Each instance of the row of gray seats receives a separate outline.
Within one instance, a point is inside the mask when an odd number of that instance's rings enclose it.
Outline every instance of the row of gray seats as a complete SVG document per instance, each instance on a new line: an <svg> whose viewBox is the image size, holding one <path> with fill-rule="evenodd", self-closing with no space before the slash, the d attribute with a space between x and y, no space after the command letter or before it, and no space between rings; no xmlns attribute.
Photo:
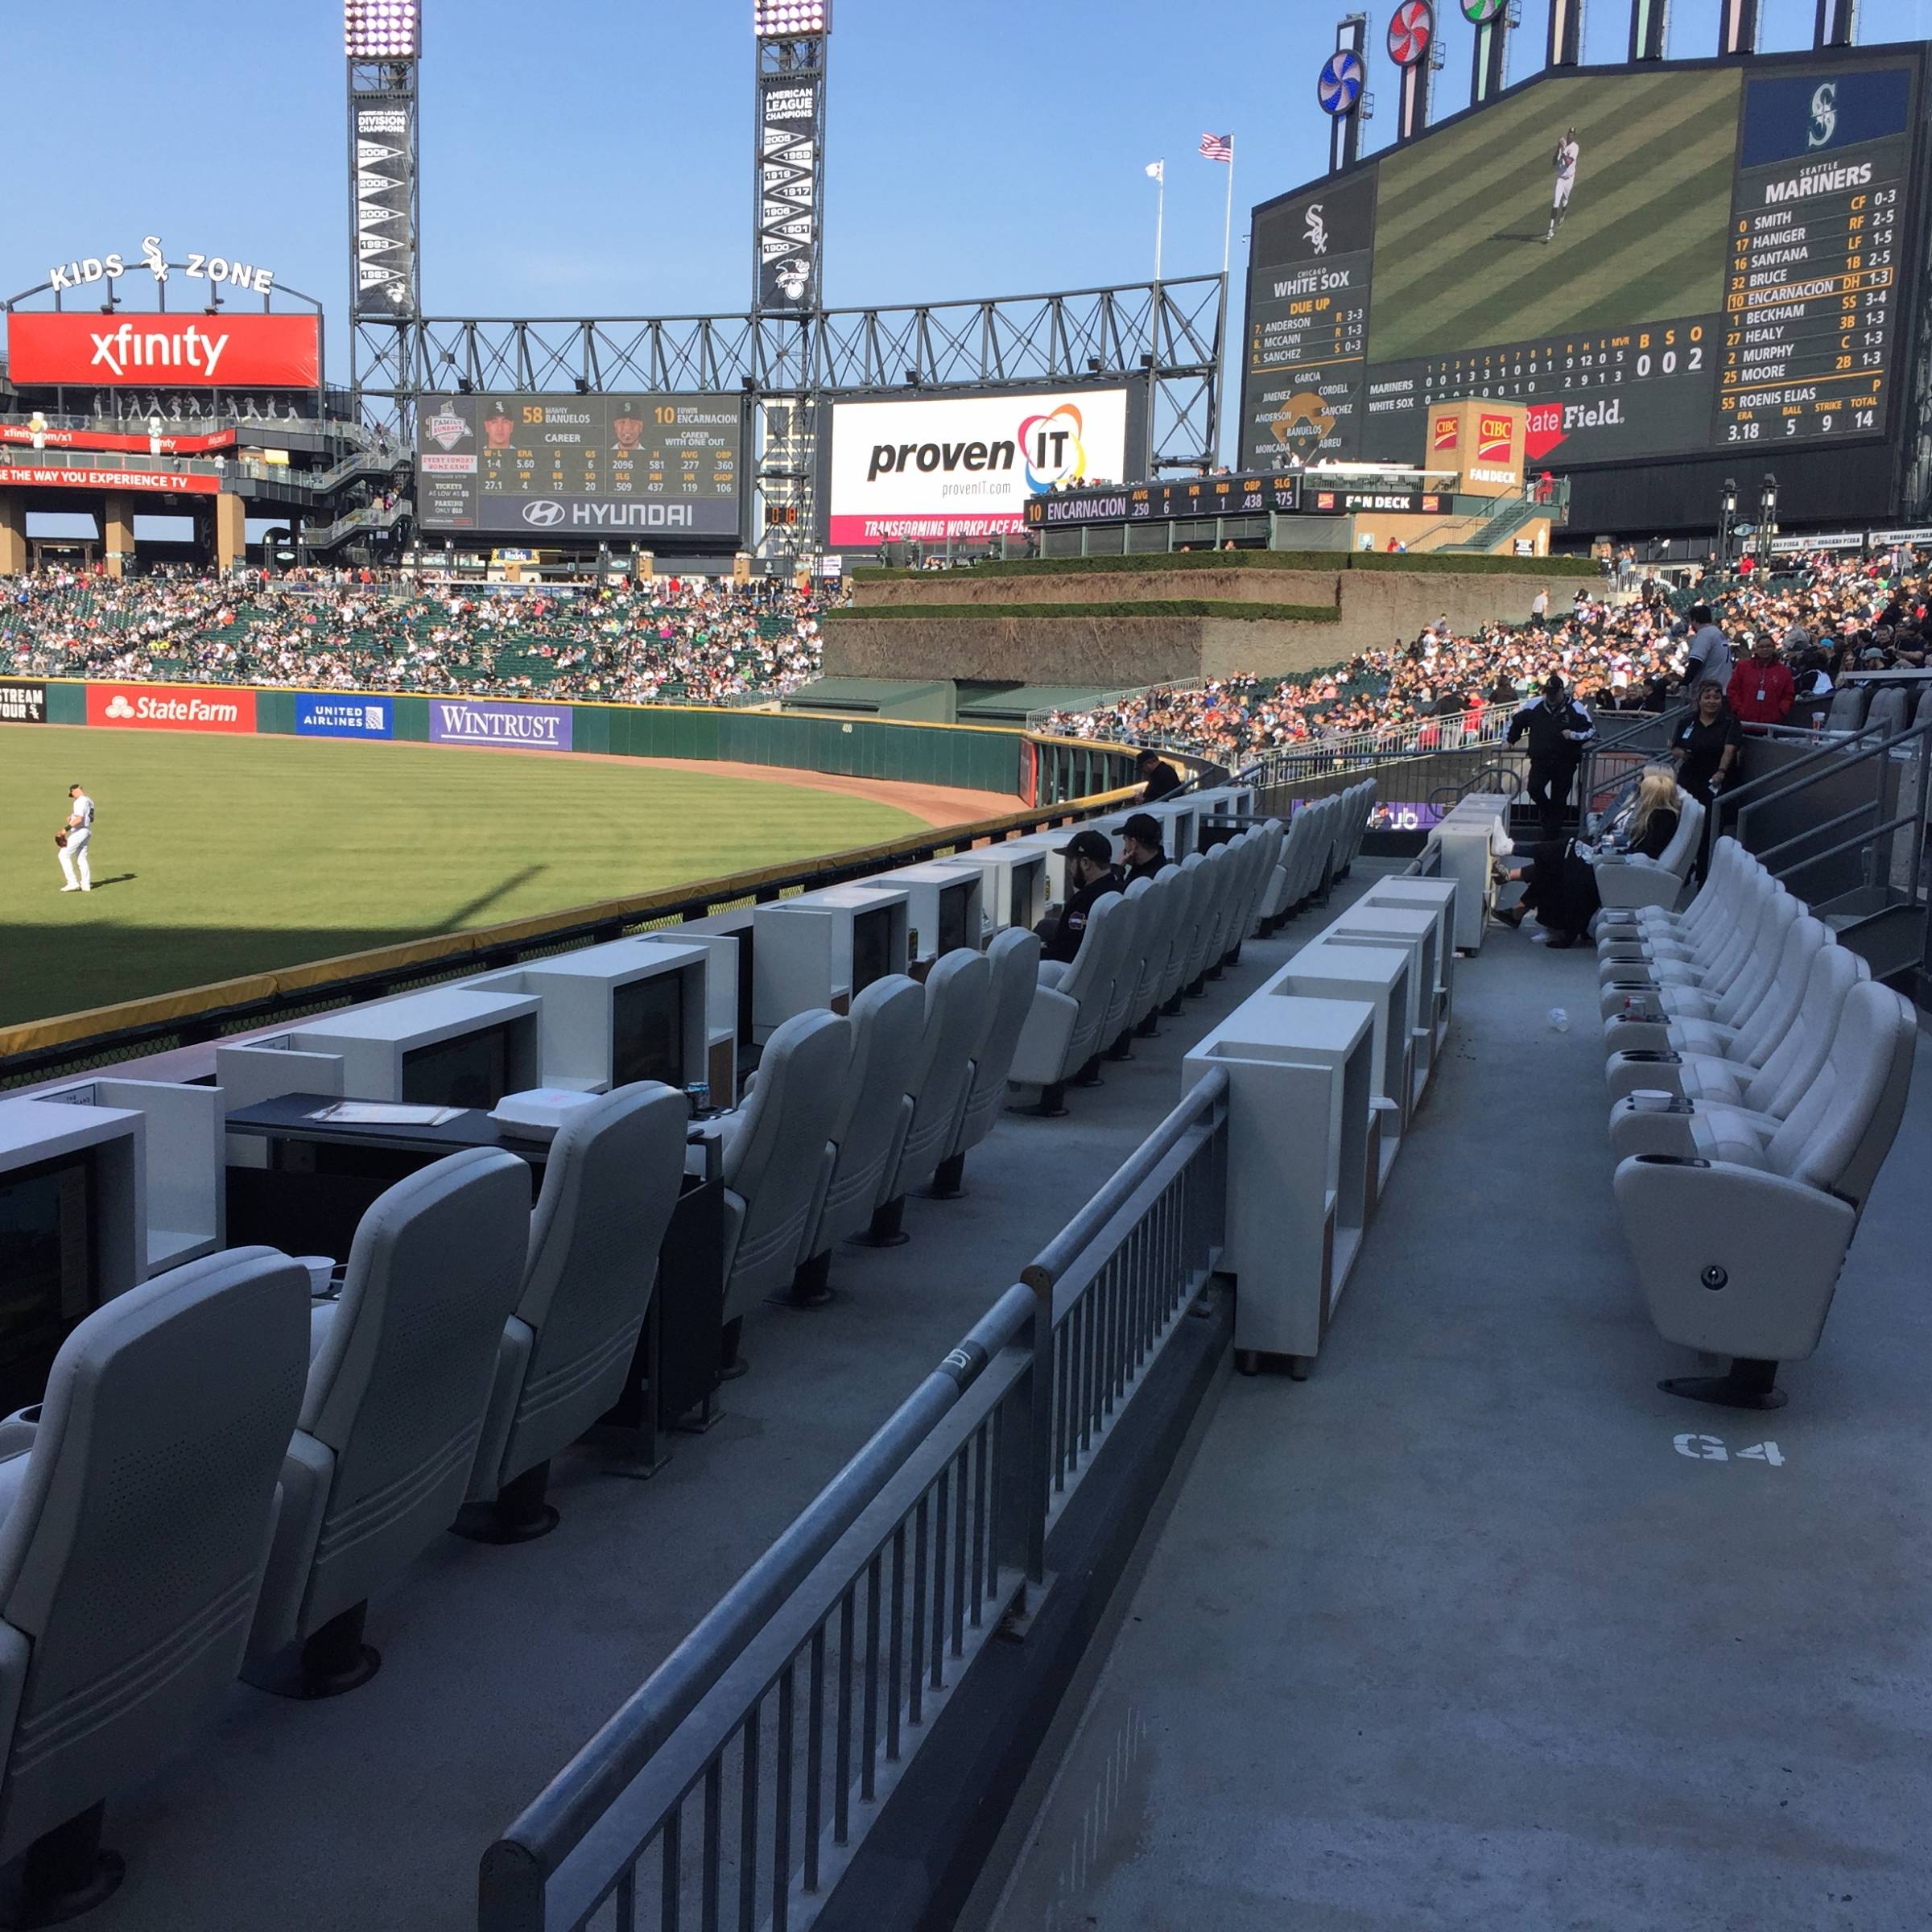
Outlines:
<svg viewBox="0 0 1932 1932"><path fill-rule="evenodd" d="M1309 902L1325 902L1331 883L1347 876L1365 836L1377 792L1376 781L1366 778L1339 793L1311 801L1291 815L1283 847L1262 902L1262 931L1273 931Z"/></svg>
<svg viewBox="0 0 1932 1932"><path fill-rule="evenodd" d="M1034 995L1042 944L1034 934L1015 928L997 934L984 955L961 950L942 956L922 988L904 976L888 976L860 992L845 1017L820 1009L792 1017L773 1032L745 1100L723 1129L721 1158L725 1196L726 1323L732 1333L759 1299L785 1290L807 1301L822 1298L836 1243L864 1230L879 1242L897 1241L906 1195L931 1184L943 1196L959 1193L968 1153L992 1132Z"/></svg>
<svg viewBox="0 0 1932 1932"><path fill-rule="evenodd" d="M1876 685L1862 683L1844 685L1835 691L1821 727L1821 735L1829 738L1863 738L1875 744L1897 735L1910 724L1916 726L1932 722L1932 685L1915 695L1900 685Z"/></svg>
<svg viewBox="0 0 1932 1932"><path fill-rule="evenodd" d="M337 1290L314 1298L307 1268L271 1249L232 1249L156 1278L89 1315L59 1351L43 1402L0 1425L0 1716L6 1744L0 1860L13 1860L13 1922L52 1923L114 1889L119 1864L97 1848L106 1794L148 1773L217 1709L238 1674L262 1688L308 1699L354 1689L380 1666L362 1636L368 1600L461 1517L488 1540L522 1539L555 1523L542 1496L550 1459L617 1401L649 1307L659 1249L683 1182L688 1103L667 1087L621 1088L576 1114L556 1137L533 1208L530 1167L503 1150L466 1150L406 1177L362 1216Z"/></svg>
<svg viewBox="0 0 1932 1932"><path fill-rule="evenodd" d="M1775 1385L1778 1364L1814 1352L1863 1208L1903 1117L1917 1037L1913 1011L1732 838L1718 840L1706 884L1686 912L1657 906L1601 914L1598 945L1616 1199L1653 1319L1667 1340L1734 1359L1726 1376L1674 1378L1661 1385L1670 1392L1737 1406L1773 1408L1785 1399Z"/></svg>
<svg viewBox="0 0 1932 1932"><path fill-rule="evenodd" d="M1040 963L1010 1071L1014 1087L1039 1089L1038 1112L1052 1116L1064 1112L1064 1092L1068 1083L1096 1084L1102 1052L1127 1058L1134 1031L1151 1031L1160 1010L1177 1011L1183 992L1202 993L1205 980L1237 958L1241 945L1256 929L1260 903L1283 845L1282 828L1269 819L1254 823L1230 838L1095 903L1075 960Z"/></svg>
<svg viewBox="0 0 1932 1932"><path fill-rule="evenodd" d="M215 1711L238 1674L260 1688L312 1699L355 1689L380 1666L364 1636L368 1602L448 1528L487 1542L525 1542L556 1524L545 1496L551 1461L621 1397L655 1286L656 1260L683 1182L689 1106L683 1095L649 1084L615 1091L572 1115L552 1143L534 1206L528 1166L502 1150L466 1150L398 1181L362 1217L338 1286L313 1297L306 1268L270 1249L231 1250L160 1277L89 1315L62 1347L43 1404L0 1425L0 1860L13 1860L17 1922L53 1922L113 1890L119 1862L98 1849L106 1794L150 1772ZM728 1325L766 1291L816 1281L833 1246L928 1183L956 1192L968 1153L992 1131L1034 985L1039 940L1019 931L940 960L923 988L897 975L864 990L849 1015L800 1014L773 1034L747 1100L723 1125Z"/></svg>

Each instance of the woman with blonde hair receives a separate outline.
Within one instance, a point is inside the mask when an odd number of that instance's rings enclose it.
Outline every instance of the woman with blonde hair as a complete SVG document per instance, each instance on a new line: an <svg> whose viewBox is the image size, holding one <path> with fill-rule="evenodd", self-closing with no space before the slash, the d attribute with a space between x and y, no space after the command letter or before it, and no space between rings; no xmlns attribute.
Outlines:
<svg viewBox="0 0 1932 1932"><path fill-rule="evenodd" d="M1514 929L1533 909L1543 931L1533 936L1559 950L1572 947L1587 931L1601 903L1592 864L1574 841L1550 840L1528 848L1529 865L1509 871L1507 880L1523 882L1526 888L1516 906L1496 908L1496 919ZM1659 859L1676 835L1681 819L1681 798L1674 773L1667 766L1646 766L1629 801L1608 826L1590 855L1613 852Z"/></svg>

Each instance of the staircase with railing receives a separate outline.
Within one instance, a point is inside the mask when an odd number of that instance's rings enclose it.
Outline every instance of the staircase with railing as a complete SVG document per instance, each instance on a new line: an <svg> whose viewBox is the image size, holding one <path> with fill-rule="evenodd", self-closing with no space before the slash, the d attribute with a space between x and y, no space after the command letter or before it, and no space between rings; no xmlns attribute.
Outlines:
<svg viewBox="0 0 1932 1932"><path fill-rule="evenodd" d="M1932 717L1883 737L1868 732L1847 740L1832 740L1720 795L1707 822L1708 839L1729 831L1836 932L1839 941L1867 960L1874 977L1908 988L1924 1003L1932 991L1932 881L1929 881L1929 798L1932 798Z"/></svg>

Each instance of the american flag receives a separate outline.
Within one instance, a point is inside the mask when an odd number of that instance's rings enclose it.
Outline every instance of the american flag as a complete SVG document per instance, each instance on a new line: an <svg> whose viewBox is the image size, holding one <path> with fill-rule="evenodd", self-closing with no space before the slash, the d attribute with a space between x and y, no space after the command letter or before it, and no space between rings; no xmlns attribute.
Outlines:
<svg viewBox="0 0 1932 1932"><path fill-rule="evenodd" d="M1211 160L1232 164L1233 158L1233 135L1206 133L1202 137L1199 151L1202 156Z"/></svg>

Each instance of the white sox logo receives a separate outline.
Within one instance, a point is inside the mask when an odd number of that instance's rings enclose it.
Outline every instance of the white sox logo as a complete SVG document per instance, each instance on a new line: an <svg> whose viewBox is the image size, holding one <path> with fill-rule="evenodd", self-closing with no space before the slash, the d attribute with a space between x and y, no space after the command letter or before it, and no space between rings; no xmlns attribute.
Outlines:
<svg viewBox="0 0 1932 1932"><path fill-rule="evenodd" d="M1836 88L1834 83L1827 82L1818 86L1812 97L1807 143L1810 148L1815 149L1828 145L1835 135L1838 122L1835 105Z"/></svg>
<svg viewBox="0 0 1932 1932"><path fill-rule="evenodd" d="M1316 255L1324 255L1327 251L1328 237L1323 217L1323 204L1311 204L1307 212L1305 237Z"/></svg>

